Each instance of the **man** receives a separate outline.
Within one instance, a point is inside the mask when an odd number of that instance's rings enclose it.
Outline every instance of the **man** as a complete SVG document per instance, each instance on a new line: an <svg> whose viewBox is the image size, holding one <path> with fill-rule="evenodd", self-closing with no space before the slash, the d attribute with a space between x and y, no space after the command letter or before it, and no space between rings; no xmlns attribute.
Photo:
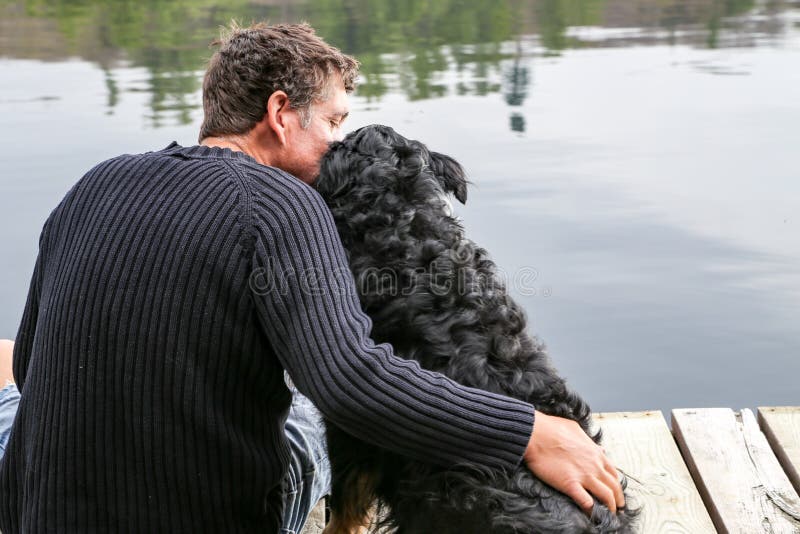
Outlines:
<svg viewBox="0 0 800 534"><path fill-rule="evenodd" d="M23 394L0 471L0 529L3 533L116 531L155 532L277 532L283 520L288 468L295 461L283 428L291 398L283 370L324 415L352 434L397 452L449 465L464 461L505 469L524 461L540 478L574 498L588 513L593 503L590 492L613 510L624 504L616 470L576 423L535 412L528 403L464 387L394 355L390 345L375 345L369 337L371 321L363 314L330 213L311 186L327 144L341 137L358 63L321 41L307 25L254 26L231 31L211 60L203 85L204 118L198 147L172 145L158 152L121 156L96 166L74 186L44 224L30 291L14 351L14 376Z"/></svg>

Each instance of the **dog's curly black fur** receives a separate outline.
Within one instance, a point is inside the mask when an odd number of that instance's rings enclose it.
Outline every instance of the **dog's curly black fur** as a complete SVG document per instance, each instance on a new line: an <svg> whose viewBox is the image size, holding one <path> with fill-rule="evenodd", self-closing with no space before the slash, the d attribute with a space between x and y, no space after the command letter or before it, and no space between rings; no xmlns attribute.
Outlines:
<svg viewBox="0 0 800 534"><path fill-rule="evenodd" d="M372 338L378 343L389 342L399 356L417 360L425 368L440 372L462 384L528 401L543 413L576 420L595 442L600 443L600 432L590 433L590 407L568 388L550 364L542 345L525 331L526 321L523 309L509 295L486 251L465 237L463 227L450 213L447 194L465 203L468 185L462 168L453 158L430 151L421 143L404 138L389 127L376 125L359 129L333 145L323 159L315 186L330 207L349 259L349 264L357 284L363 309L373 320ZM379 505L382 525L402 534L457 533L590 533L631 532L635 511L625 508L615 515L597 502L590 519L571 499L535 478L523 465L512 472L476 466L441 467L412 460L360 441L327 422L328 442L333 474L332 519L343 531L357 526L369 515L371 506Z"/></svg>

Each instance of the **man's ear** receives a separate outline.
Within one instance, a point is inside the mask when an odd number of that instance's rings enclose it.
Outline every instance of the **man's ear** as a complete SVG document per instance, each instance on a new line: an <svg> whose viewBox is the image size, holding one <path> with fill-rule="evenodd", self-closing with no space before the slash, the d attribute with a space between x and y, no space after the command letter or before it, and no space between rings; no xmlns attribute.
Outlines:
<svg viewBox="0 0 800 534"><path fill-rule="evenodd" d="M282 146L286 144L286 133L288 113L293 111L290 106L288 96L284 91L279 90L272 93L268 99L265 118L267 127L273 132Z"/></svg>
<svg viewBox="0 0 800 534"><path fill-rule="evenodd" d="M468 182L463 167L454 159L446 155L431 151L430 156L429 166L445 191L452 193L462 204L465 204L467 199L467 188Z"/></svg>

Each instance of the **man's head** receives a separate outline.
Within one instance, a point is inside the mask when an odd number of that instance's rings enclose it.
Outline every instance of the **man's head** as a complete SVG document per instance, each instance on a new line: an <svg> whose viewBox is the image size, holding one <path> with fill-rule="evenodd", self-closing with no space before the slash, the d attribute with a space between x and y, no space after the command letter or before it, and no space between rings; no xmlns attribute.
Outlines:
<svg viewBox="0 0 800 534"><path fill-rule="evenodd" d="M353 91L358 73L357 61L324 42L308 24L283 24L277 25L255 24L247 28L231 27L217 43L221 46L211 59L203 83L204 119L199 136L201 142L246 138L247 146L265 157L255 159L285 170L308 182L316 176L320 158L330 142L341 138L340 125L348 113L347 94Z"/></svg>

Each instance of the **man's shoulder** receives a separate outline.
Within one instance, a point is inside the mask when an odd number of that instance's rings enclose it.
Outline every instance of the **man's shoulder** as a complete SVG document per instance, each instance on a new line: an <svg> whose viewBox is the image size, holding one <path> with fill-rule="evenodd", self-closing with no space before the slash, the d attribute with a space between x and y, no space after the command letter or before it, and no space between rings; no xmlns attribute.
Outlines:
<svg viewBox="0 0 800 534"><path fill-rule="evenodd" d="M230 168L222 161L211 158L202 159L184 156L180 153L181 147L174 143L164 149L150 152L121 154L99 162L85 173L65 195L50 217L69 206L98 206L111 208L124 205L130 210L136 210L143 206L150 213L149 207L157 203L163 208L157 213L166 213L184 208L198 214L206 214L241 209L242 190Z"/></svg>
<svg viewBox="0 0 800 534"><path fill-rule="evenodd" d="M164 170L162 166L155 165L149 168L147 164L159 158L165 158L176 155L176 150L182 148L174 142L164 149L160 150L137 153L126 153L118 155L102 160L87 171L80 181L85 181L92 177L106 176L110 174L117 176L123 173L128 173L140 176L143 174L158 174L158 172Z"/></svg>
<svg viewBox="0 0 800 534"><path fill-rule="evenodd" d="M93 196L98 189L118 192L128 187L137 187L148 188L147 184L161 183L163 184L184 182L198 184L206 180L224 183L231 180L219 180L227 173L227 167L214 160L194 160L182 157L174 149L173 144L162 150L138 153L125 153L101 161L89 169L74 185L67 194L65 198L80 196L89 191Z"/></svg>
<svg viewBox="0 0 800 534"><path fill-rule="evenodd" d="M119 168L126 165L134 164L138 160L142 160L150 154L153 154L151 152L137 154L133 153L125 153L102 160L89 169L83 176L84 181L88 177L96 175L100 173L104 173L113 168Z"/></svg>

